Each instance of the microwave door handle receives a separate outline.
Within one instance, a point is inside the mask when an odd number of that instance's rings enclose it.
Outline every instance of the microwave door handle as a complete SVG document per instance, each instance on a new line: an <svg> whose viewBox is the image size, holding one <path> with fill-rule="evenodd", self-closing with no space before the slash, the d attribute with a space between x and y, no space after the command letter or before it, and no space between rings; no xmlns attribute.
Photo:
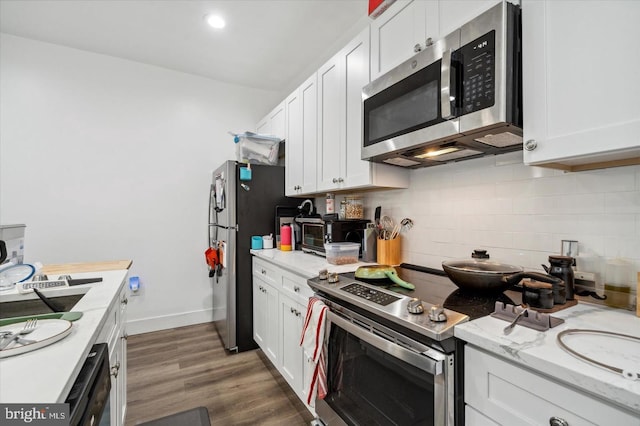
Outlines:
<svg viewBox="0 0 640 426"><path fill-rule="evenodd" d="M452 53L451 49L448 49L443 52L441 64L441 117L444 119L448 119L453 118L451 107L451 63Z"/></svg>

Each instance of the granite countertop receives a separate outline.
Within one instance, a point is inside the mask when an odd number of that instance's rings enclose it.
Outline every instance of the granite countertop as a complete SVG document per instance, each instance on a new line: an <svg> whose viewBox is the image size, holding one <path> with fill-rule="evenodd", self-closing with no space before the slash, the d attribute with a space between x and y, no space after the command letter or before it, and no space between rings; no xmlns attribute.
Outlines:
<svg viewBox="0 0 640 426"><path fill-rule="evenodd" d="M0 403L35 403L64 402L69 391L82 366L85 359L107 319L107 313L124 285L129 261L124 270L113 270L76 273L78 264L74 267L57 269L52 273L71 274L73 278L86 278L103 277L103 282L75 286L66 288L44 290L43 294L51 296L86 293L71 311L81 311L84 315L73 323L71 334L51 345L26 353L0 359ZM0 301L14 300L22 298L34 298L35 294L19 295L15 289L0 293Z"/></svg>
<svg viewBox="0 0 640 426"><path fill-rule="evenodd" d="M640 415L640 380L631 380L611 371L588 363L568 353L558 345L557 336L561 331L569 329L590 329L607 331L629 335L640 338L640 319L629 311L580 302L579 305L551 314L555 317L564 319L564 323L543 332L517 325L509 335L503 335L503 329L509 322L488 316L455 327L455 336L479 348L547 376L552 380L560 382L616 404ZM597 335L582 335L563 336L563 341L572 348L587 356L616 367L628 370L640 375L640 342Z"/></svg>
<svg viewBox="0 0 640 426"><path fill-rule="evenodd" d="M372 263L359 262L351 264L339 265L329 264L324 257L312 254L305 253L299 250L293 251L283 251L276 249L265 249L261 250L251 250L251 254L255 256L269 261L296 274L303 276L308 279L318 276L320 270L326 269L330 272L343 273L355 271L359 266L371 265Z"/></svg>

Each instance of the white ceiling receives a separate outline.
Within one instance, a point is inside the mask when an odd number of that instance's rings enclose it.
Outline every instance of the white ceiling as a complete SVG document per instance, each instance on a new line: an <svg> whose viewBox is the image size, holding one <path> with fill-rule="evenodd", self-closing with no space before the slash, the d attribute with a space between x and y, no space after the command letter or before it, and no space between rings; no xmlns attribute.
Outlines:
<svg viewBox="0 0 640 426"><path fill-rule="evenodd" d="M277 91L289 90L303 72L312 72L334 51L349 40L344 38L367 25L367 0L226 0L220 1L164 0L0 0L0 32L118 57L251 87ZM203 18L210 12L217 12L227 20L227 27L222 30L215 30L207 26Z"/></svg>

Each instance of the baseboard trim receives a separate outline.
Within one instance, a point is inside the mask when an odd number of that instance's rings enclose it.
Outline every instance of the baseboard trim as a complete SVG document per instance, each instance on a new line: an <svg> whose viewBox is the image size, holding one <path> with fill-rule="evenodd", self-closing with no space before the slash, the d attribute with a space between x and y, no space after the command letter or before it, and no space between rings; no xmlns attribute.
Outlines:
<svg viewBox="0 0 640 426"><path fill-rule="evenodd" d="M133 335L163 330L180 327L204 323L211 322L216 318L220 317L222 313L222 309L209 309L198 311L194 311L162 316L139 319L131 319L127 320L126 327L128 335Z"/></svg>

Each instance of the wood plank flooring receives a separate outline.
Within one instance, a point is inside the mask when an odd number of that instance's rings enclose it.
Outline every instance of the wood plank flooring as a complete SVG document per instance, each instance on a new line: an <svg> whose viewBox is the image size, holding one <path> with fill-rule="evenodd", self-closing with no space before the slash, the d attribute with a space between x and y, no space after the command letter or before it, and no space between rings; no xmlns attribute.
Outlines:
<svg viewBox="0 0 640 426"><path fill-rule="evenodd" d="M224 349L212 322L196 325L131 336L128 340L128 403L126 425L133 425L200 406L207 407L212 426L247 425L309 425L313 417L260 349L230 355Z"/></svg>

